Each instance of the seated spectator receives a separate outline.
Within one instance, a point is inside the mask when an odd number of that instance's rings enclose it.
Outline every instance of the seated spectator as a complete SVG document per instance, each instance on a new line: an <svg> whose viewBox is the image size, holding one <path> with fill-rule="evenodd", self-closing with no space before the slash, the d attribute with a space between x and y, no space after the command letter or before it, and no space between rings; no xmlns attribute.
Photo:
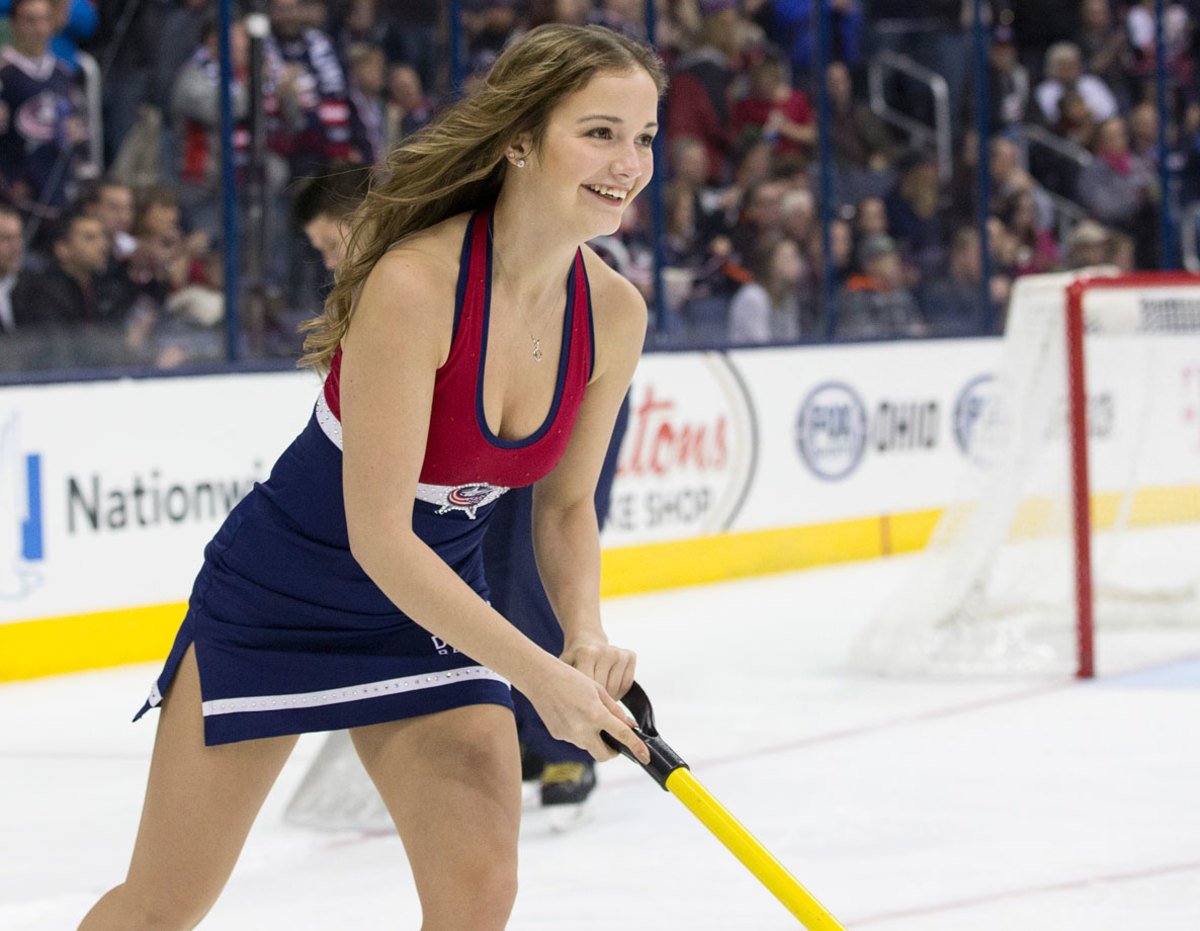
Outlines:
<svg viewBox="0 0 1200 931"><path fill-rule="evenodd" d="M859 263L864 273L850 277L838 299L835 339L846 340L885 339L923 336L928 331L914 296L904 285L905 276L897 245L891 237L876 234L861 245Z"/></svg>
<svg viewBox="0 0 1200 931"><path fill-rule="evenodd" d="M1085 219L1076 224L1067 238L1064 270L1071 270L1106 265L1110 261L1112 246L1112 232L1095 220Z"/></svg>
<svg viewBox="0 0 1200 931"><path fill-rule="evenodd" d="M434 104L425 96L418 72L407 64L397 64L390 69L388 81L388 99L385 129L386 149L390 150L404 138L428 123L434 114Z"/></svg>
<svg viewBox="0 0 1200 931"><path fill-rule="evenodd" d="M855 243L850 221L836 217L829 225L829 233L833 292L825 296L824 305L837 306L838 299L848 281L854 273ZM812 296L805 302L815 307L819 304L815 297L825 292L825 276L823 236L819 230L808 240L806 260L808 274L801 287L803 291Z"/></svg>
<svg viewBox="0 0 1200 931"><path fill-rule="evenodd" d="M66 67L73 76L78 70L77 52L80 45L94 36L100 23L97 7L93 0L52 0L52 17L53 33L48 48ZM10 0L0 0L0 17L10 17L18 4Z"/></svg>
<svg viewBox="0 0 1200 931"><path fill-rule="evenodd" d="M111 262L124 262L136 247L136 241L132 234L135 210L134 191L127 185L111 180L104 180L95 185L80 199L80 206L84 213L99 220L109 241Z"/></svg>
<svg viewBox="0 0 1200 931"><path fill-rule="evenodd" d="M988 51L989 72L988 79L990 124L993 132L1002 132L1024 120L1030 96L1030 82L1028 71L1019 61L1014 33L1011 27L1002 25L994 29ZM963 123L968 122L969 114L964 114ZM971 99L964 96L964 101Z"/></svg>
<svg viewBox="0 0 1200 931"><path fill-rule="evenodd" d="M345 253L349 219L369 189L370 175L368 169L335 163L306 183L297 193L293 204L292 215L293 224L304 233L312 247L321 254L326 270L333 273Z"/></svg>
<svg viewBox="0 0 1200 931"><path fill-rule="evenodd" d="M687 272L689 284L687 294L680 302L680 306L688 300L699 300L728 296L730 284L725 275L725 265L730 256L731 246L728 236L720 235L711 238L697 222L696 201L691 188L681 181L673 180L666 185L664 192L665 224L664 236L665 264L674 270Z"/></svg>
<svg viewBox="0 0 1200 931"><path fill-rule="evenodd" d="M1124 63L1129 53L1128 32L1114 21L1110 0L1080 0L1077 39L1081 51L1083 71L1097 76L1112 90L1122 110L1127 109L1130 102L1130 91L1124 68Z"/></svg>
<svg viewBox="0 0 1200 931"><path fill-rule="evenodd" d="M50 308L23 306L19 317L14 311L12 295L20 281L24 289L29 286L26 280L30 274L26 269L22 218L18 210L8 205L0 204L0 344L5 335L24 330L30 326L36 326L42 312Z"/></svg>
<svg viewBox="0 0 1200 931"><path fill-rule="evenodd" d="M747 191L738 222L731 232L734 260L744 265L754 252L758 241L768 234L781 234L783 229L783 198L787 189L781 181L767 180L757 184Z"/></svg>
<svg viewBox="0 0 1200 931"><path fill-rule="evenodd" d="M0 175L6 199L25 213L53 217L66 208L75 195L75 158L78 147L87 137L84 102L80 91L65 65L48 49L55 29L54 8L50 0L13 0L11 11L12 44L0 50Z"/></svg>
<svg viewBox="0 0 1200 931"><path fill-rule="evenodd" d="M272 139L272 147L287 159L291 178L309 176L330 160L345 159L349 156L350 140L348 91L346 78L331 37L309 24L307 7L299 0L268 0L271 30L264 43L267 59L280 62L276 90L281 111L291 114L293 119L277 126Z"/></svg>
<svg viewBox="0 0 1200 931"><path fill-rule="evenodd" d="M1059 100L1068 90L1076 89L1082 96L1096 121L1105 121L1118 113L1118 103L1111 89L1097 76L1083 72L1080 48L1072 42L1057 42L1048 48L1045 59L1045 79L1036 87L1035 94L1042 121L1051 125L1057 118Z"/></svg>
<svg viewBox="0 0 1200 931"><path fill-rule="evenodd" d="M1083 97L1076 88L1064 93L1059 99L1057 116L1051 127L1054 132L1066 140L1084 148L1092 148L1098 123Z"/></svg>
<svg viewBox="0 0 1200 931"><path fill-rule="evenodd" d="M1054 270L1059 264L1061 256L1057 241L1051 229L1041 221L1032 190L1018 190L1011 195L1003 205L999 216L1015 239L1015 259L1012 271L1014 277L1029 274L1045 273Z"/></svg>
<svg viewBox="0 0 1200 931"><path fill-rule="evenodd" d="M108 240L99 221L80 213L70 213L56 221L51 232L51 262L45 272L20 283L11 294L15 319L38 319L62 331L82 332L84 328L119 328L124 320L126 294L102 287L102 274L108 265L109 251ZM75 361L85 361L80 355Z"/></svg>
<svg viewBox="0 0 1200 931"><path fill-rule="evenodd" d="M895 155L896 144L887 127L871 110L865 102L855 98L851 76L846 64L834 62L827 67L826 78L831 114L831 138L834 161L840 174L853 176L844 182L851 190L844 192L849 200L860 199L859 188L870 183L872 176L885 178Z"/></svg>
<svg viewBox="0 0 1200 931"><path fill-rule="evenodd" d="M1133 233L1136 229L1154 235L1153 224L1147 224L1147 213L1153 214L1153 201L1157 196L1157 180L1152 169L1139 157L1130 151L1127 127L1123 117L1114 117L1101 124L1097 132L1093 160L1081 170L1078 181L1078 199L1097 220Z"/></svg>
<svg viewBox="0 0 1200 931"><path fill-rule="evenodd" d="M701 28L697 47L680 59L672 76L665 103L665 123L669 142L681 136L699 139L704 143L708 152L709 180L717 184L726 183L731 169L732 141L729 129L729 107L728 90L735 76L734 60L737 53L738 10L736 0L700 0Z"/></svg>
<svg viewBox="0 0 1200 931"><path fill-rule="evenodd" d="M947 272L926 285L922 290L921 306L928 325L928 336L953 337L984 335L989 332L989 322L994 333L1004 305L996 299L1007 295L1006 280L997 282L989 290L990 298L986 301L981 292L983 273L979 233L974 227L960 227L951 238Z"/></svg>
<svg viewBox="0 0 1200 931"><path fill-rule="evenodd" d="M856 243L860 243L872 235L889 234L887 209L883 199L878 197L867 197L862 199L854 206L852 226Z"/></svg>
<svg viewBox="0 0 1200 931"><path fill-rule="evenodd" d="M747 133L772 145L774 155L796 152L810 155L817 136L813 111L806 94L789 84L783 63L776 54L769 53L749 68L750 88L748 95L732 103L730 130L735 139L744 137Z"/></svg>
<svg viewBox="0 0 1200 931"><path fill-rule="evenodd" d="M945 260L947 239L944 229L941 192L938 165L932 154L924 150L912 150L898 163L895 183L884 199L888 218L888 228L902 252L905 263L915 268L921 277L939 272Z"/></svg>
<svg viewBox="0 0 1200 931"><path fill-rule="evenodd" d="M1132 108L1127 119L1130 151L1148 166L1157 168L1159 161L1158 139L1159 127L1157 107L1148 100ZM1174 125L1168 121L1167 132L1168 139L1174 135Z"/></svg>
<svg viewBox="0 0 1200 931"><path fill-rule="evenodd" d="M1157 75L1156 0L1133 0L1128 7L1126 15L1126 27L1131 54L1128 59L1128 73L1135 84L1155 80ZM1192 23L1187 7L1179 3L1165 3L1163 14L1163 31L1165 67L1174 86L1187 88L1194 75Z"/></svg>
<svg viewBox="0 0 1200 931"><path fill-rule="evenodd" d="M354 43L347 51L348 79L348 98L350 110L350 148L348 160L373 166L386 155L385 57L382 49L363 43Z"/></svg>
<svg viewBox="0 0 1200 931"><path fill-rule="evenodd" d="M805 273L805 265L800 248L794 240L785 236L771 236L758 243L750 267L753 278L738 289L729 305L728 340L735 345L794 342L802 336L801 306L798 288Z"/></svg>

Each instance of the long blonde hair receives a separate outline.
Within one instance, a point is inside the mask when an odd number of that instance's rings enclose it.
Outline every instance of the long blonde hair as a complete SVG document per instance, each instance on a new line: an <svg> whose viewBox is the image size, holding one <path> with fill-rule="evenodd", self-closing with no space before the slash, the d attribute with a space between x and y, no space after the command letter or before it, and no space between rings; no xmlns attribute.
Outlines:
<svg viewBox="0 0 1200 931"><path fill-rule="evenodd" d="M369 192L350 220L346 252L322 315L301 325L307 332L301 364L324 371L348 328L356 296L371 270L388 248L406 236L458 214L494 205L506 170L505 151L517 135L527 134L536 148L540 143L551 113L567 96L582 88L596 73L644 70L653 78L661 96L667 83L662 64L651 49L604 27L549 24L530 31L503 51L477 91L448 108L411 139L395 148L386 159L386 180Z"/></svg>

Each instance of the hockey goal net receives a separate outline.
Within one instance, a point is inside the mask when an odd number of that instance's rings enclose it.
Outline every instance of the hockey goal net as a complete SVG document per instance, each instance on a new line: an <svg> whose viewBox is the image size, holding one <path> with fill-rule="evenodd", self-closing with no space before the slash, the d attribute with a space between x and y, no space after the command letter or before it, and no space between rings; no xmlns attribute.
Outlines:
<svg viewBox="0 0 1200 931"><path fill-rule="evenodd" d="M1014 283L998 370L982 377L973 408L962 412L955 429L970 439L962 481L903 585L854 648L854 666L883 674L1072 672L1082 677L1093 676L1095 628L1200 624L1200 276L1168 273L1119 276L1105 270L1024 277Z"/></svg>

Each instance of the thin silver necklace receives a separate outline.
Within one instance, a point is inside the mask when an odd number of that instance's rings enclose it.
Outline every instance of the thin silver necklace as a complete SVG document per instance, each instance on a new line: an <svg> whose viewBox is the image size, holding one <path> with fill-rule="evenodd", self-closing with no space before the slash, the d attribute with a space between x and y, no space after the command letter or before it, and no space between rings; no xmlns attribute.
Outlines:
<svg viewBox="0 0 1200 931"><path fill-rule="evenodd" d="M540 336L535 336L534 330L527 317L522 306L518 302L517 307L520 315L528 330L532 345L532 356L535 362L541 362L544 356L541 346ZM492 254L494 258L499 272L504 273L503 264L492 240L492 227L489 219L488 234L492 247ZM548 319L552 311L547 314Z"/></svg>

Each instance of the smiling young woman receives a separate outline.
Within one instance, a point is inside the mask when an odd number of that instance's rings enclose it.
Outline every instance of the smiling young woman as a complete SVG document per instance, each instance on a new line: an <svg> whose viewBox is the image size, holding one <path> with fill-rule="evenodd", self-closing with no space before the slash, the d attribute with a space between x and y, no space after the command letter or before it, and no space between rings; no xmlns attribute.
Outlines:
<svg viewBox="0 0 1200 931"><path fill-rule="evenodd" d="M100 900L82 923L87 931L192 928L207 913L227 879L262 802L301 732L347 728L403 839L424 911L423 931L503 929L515 898L520 775L509 683L526 694L552 733L604 759L613 755L599 735L606 730L644 759L649 756L617 702L634 678L635 654L608 643L599 617L599 542L592 492L642 344L647 308L635 289L586 248L587 239L616 230L623 209L648 181L663 70L651 51L600 27L550 26L531 31L503 52L481 88L388 157L389 178L369 193L350 223L347 251L322 317L310 324L304 360L327 376L309 424L210 542L176 643L143 711L162 705L142 820L127 880ZM561 659L541 650L488 605L480 546L494 502L511 487L534 485L533 533L540 574L565 638Z"/></svg>

